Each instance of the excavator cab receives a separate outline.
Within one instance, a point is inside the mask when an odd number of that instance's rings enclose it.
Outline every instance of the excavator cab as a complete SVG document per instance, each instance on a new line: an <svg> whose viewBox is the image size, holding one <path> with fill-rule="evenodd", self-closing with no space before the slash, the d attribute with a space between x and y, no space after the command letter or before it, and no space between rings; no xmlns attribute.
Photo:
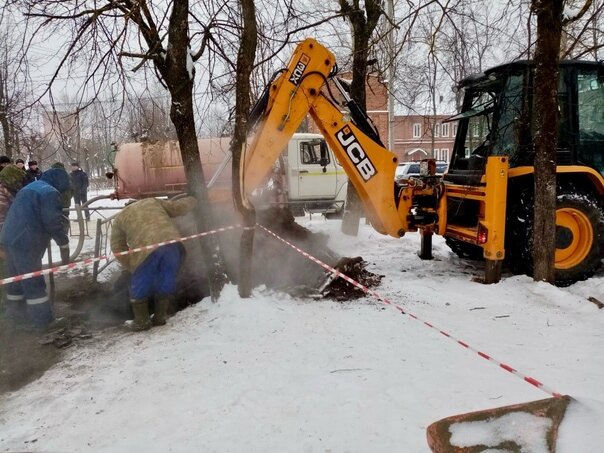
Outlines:
<svg viewBox="0 0 604 453"><path fill-rule="evenodd" d="M463 106L460 113L448 120L458 122L455 146L445 183L452 187L456 185L479 186L485 183L486 163L489 158L499 156L507 158L509 169L506 206L505 249L506 260L514 272L531 274L532 270L532 233L534 189L533 173L535 124L534 111L534 64L530 61L519 61L493 68L480 75L467 78L458 85L464 90ZM604 252L602 211L604 203L604 80L604 64L584 61L563 61L560 65L558 89L559 113L557 157L557 189L558 199L556 243L556 279L559 284L566 284L589 277L599 265ZM481 205L475 199L450 197L447 202L447 218L449 223L467 226L476 225L481 214ZM481 252L472 241L465 241L459 237L448 237L447 242L458 255L468 258L481 256Z"/></svg>

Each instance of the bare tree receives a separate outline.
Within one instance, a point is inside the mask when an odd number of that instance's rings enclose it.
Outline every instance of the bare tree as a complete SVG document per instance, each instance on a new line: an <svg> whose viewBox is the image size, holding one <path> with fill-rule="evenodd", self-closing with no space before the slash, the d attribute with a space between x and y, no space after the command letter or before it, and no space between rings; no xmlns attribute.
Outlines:
<svg viewBox="0 0 604 453"><path fill-rule="evenodd" d="M136 58L141 61L134 69L138 69L147 63L151 65L157 77L169 92L171 98L170 117L175 127L190 192L199 202L196 218L201 231L209 230L214 223L199 155L194 114L193 92L195 73L194 62L200 58L205 51L213 23L211 18L206 24L190 12L188 0L175 0L168 5L154 6L146 2L134 2L129 0L97 2L92 6L77 1L59 2L49 0L26 2L27 8L26 15L31 19L40 19L40 28L47 27L60 23L68 23L71 27L72 37L61 62L51 81L51 87L60 70L71 64L79 57L87 61L88 79L93 82L96 78L104 81L112 69L112 65L122 68L121 58ZM213 299L217 298L224 281L224 272L220 263L216 238L201 241L210 275L211 294ZM101 91L101 84L97 84L92 87L95 96ZM196 24L196 31L191 33L190 20ZM130 39L133 32L137 34L137 40ZM91 53L84 56L84 49Z"/></svg>
<svg viewBox="0 0 604 453"><path fill-rule="evenodd" d="M560 53L563 25L579 18L584 15L591 5L591 0L586 0L578 13L573 17L563 17L565 0L532 0L532 10L537 18L537 37L535 45L535 132L534 140L535 146L534 174L535 182L534 224L533 239L533 277L535 281L546 281L553 284L555 280L555 270L554 265L556 244L555 240L556 218L556 155L558 128L558 102L557 95Z"/></svg>
<svg viewBox="0 0 604 453"><path fill-rule="evenodd" d="M572 20L567 20L562 32L561 55L561 59L575 58L576 59L588 57L599 61L601 54L600 50L604 45L604 26L602 14L604 10L604 2L600 0L595 2L591 1L587 7L583 7L583 13ZM582 2L584 6L588 4Z"/></svg>
<svg viewBox="0 0 604 453"><path fill-rule="evenodd" d="M252 284L252 258L255 218L255 210L245 202L239 175L241 168L242 148L245 144L248 131L248 116L250 108L250 80L255 58L257 42L257 29L254 0L240 0L242 12L243 24L241 43L237 58L237 70L235 116L234 134L231 141L233 177L232 181L233 193L236 207L243 214L244 230L241 237L240 252L239 283L239 294L243 297L250 297Z"/></svg>
<svg viewBox="0 0 604 453"><path fill-rule="evenodd" d="M170 107L170 101L168 96L156 90L156 96L151 93L146 97L139 96L135 96L128 104L126 108L128 117L127 124L130 137L135 141L141 141L174 140L177 138L175 128L169 117Z"/></svg>
<svg viewBox="0 0 604 453"><path fill-rule="evenodd" d="M533 244L540 244L533 248L534 280L554 283L555 220L556 198L556 155L558 114L557 91L559 67L560 44L562 31L562 16L564 0L533 0L532 7L537 17L537 36L535 52L535 134L534 138L535 146L535 194Z"/></svg>
<svg viewBox="0 0 604 453"><path fill-rule="evenodd" d="M26 128L25 124L31 112L28 104L31 87L27 56L24 52L24 47L11 10L6 7L0 10L0 131L4 140L0 146L5 154L11 158L19 153L20 136Z"/></svg>
<svg viewBox="0 0 604 453"><path fill-rule="evenodd" d="M350 97L357 102L362 109L366 110L366 83L368 60L370 49L370 41L383 12L381 0L365 0L363 10L359 0L353 0L351 4L346 0L339 0L342 13L350 23L352 29L353 47L352 70L352 82L350 86ZM346 203L341 229L343 233L354 236L358 234L359 223L362 212L362 206L358 195L353 186L349 183L347 191Z"/></svg>

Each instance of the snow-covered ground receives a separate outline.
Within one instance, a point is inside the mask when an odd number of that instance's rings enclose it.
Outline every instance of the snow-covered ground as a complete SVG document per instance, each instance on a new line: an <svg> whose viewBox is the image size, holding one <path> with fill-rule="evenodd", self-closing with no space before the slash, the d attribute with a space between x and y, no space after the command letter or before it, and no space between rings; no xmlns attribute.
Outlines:
<svg viewBox="0 0 604 453"><path fill-rule="evenodd" d="M205 301L178 314L164 327L138 334L121 333L69 350L67 359L19 391L0 397L0 450L83 451L360 452L428 452L425 430L430 423L450 415L540 399L550 396L396 310L369 299L343 303L294 298L258 288L251 299L240 300L235 287L227 286L217 304ZM330 246L345 256L362 256L371 263L370 270L386 275L377 291L416 315L556 390L574 397L560 432L558 453L602 452L604 434L599 425L604 417L604 312L585 299L589 296L603 298L604 274L565 289L534 283L526 276L507 276L497 285L482 285L471 281L482 269L455 257L440 238L435 238L434 261L421 261L415 254L420 242L414 233L400 240L383 237L364 224L357 239L339 234L339 221L299 219L306 227L331 234ZM542 451L536 447L527 440L525 451ZM473 436L460 433L461 443Z"/></svg>

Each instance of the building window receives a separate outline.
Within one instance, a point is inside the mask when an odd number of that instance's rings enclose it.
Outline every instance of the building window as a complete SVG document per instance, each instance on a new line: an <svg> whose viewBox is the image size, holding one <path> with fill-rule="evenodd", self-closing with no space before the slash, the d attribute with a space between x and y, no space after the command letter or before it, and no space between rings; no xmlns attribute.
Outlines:
<svg viewBox="0 0 604 453"><path fill-rule="evenodd" d="M433 158L437 160L441 160L439 159L440 151L439 149L433 149Z"/></svg>
<svg viewBox="0 0 604 453"><path fill-rule="evenodd" d="M449 135L449 124L447 123L443 123L441 127L441 133L442 137L448 137Z"/></svg>
<svg viewBox="0 0 604 453"><path fill-rule="evenodd" d="M472 125L472 137L477 138L481 136L481 124L477 122Z"/></svg>
<svg viewBox="0 0 604 453"><path fill-rule="evenodd" d="M413 126L413 138L420 138L421 136L421 123L415 123Z"/></svg>
<svg viewBox="0 0 604 453"><path fill-rule="evenodd" d="M449 162L449 149L445 148L446 149L441 149L441 158L440 160Z"/></svg>
<svg viewBox="0 0 604 453"><path fill-rule="evenodd" d="M457 134L458 124L456 123L452 125L452 137L456 137Z"/></svg>
<svg viewBox="0 0 604 453"><path fill-rule="evenodd" d="M441 126L440 123L435 123L434 126L434 137L440 137L440 130Z"/></svg>

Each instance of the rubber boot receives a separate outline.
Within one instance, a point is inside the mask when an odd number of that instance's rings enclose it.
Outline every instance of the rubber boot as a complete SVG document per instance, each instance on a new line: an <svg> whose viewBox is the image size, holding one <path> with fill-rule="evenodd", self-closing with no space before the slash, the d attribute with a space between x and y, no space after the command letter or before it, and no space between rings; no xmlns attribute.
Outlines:
<svg viewBox="0 0 604 453"><path fill-rule="evenodd" d="M48 301L41 303L30 304L28 300L27 309L30 321L38 332L47 333L52 333L57 332L68 327L69 323L67 318L55 318L52 308L51 303Z"/></svg>
<svg viewBox="0 0 604 453"><path fill-rule="evenodd" d="M55 319L52 311L52 307L46 296L36 299L27 299L27 312L30 320L37 330L44 331L52 324ZM40 300L44 300L41 303Z"/></svg>
<svg viewBox="0 0 604 453"><path fill-rule="evenodd" d="M147 330L151 328L151 320L150 320L148 304L147 300L132 300L130 301L135 320L125 321L125 327L132 331L140 331Z"/></svg>
<svg viewBox="0 0 604 453"><path fill-rule="evenodd" d="M59 317L61 318L55 318L48 324L44 330L45 332L50 333L58 331L66 328L70 325L68 319L64 317Z"/></svg>
<svg viewBox="0 0 604 453"><path fill-rule="evenodd" d="M24 298L20 300L5 300L5 310L4 315L14 327L20 327L29 325L29 320L27 312L27 306Z"/></svg>
<svg viewBox="0 0 604 453"><path fill-rule="evenodd" d="M152 318L152 322L154 326L162 326L166 324L168 310L174 299L173 295L165 295L156 297L155 302L155 310L154 314Z"/></svg>

